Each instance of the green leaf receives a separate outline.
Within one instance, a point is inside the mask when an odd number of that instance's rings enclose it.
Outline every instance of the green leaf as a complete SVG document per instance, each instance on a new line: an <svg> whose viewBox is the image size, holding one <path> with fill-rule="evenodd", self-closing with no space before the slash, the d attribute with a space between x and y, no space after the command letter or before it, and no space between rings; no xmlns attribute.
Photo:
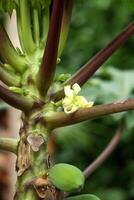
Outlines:
<svg viewBox="0 0 134 200"><path fill-rule="evenodd" d="M86 97L86 98L94 101L98 103L110 103L114 101L122 101L126 99L131 97L133 89L134 89L134 70L119 70L115 68L111 67L106 67L108 68L103 67L97 75L98 76L94 78L86 84L84 88L82 88L82 95Z"/></svg>
<svg viewBox="0 0 134 200"><path fill-rule="evenodd" d="M91 79L82 89L82 90L81 94L86 97L87 100L90 100L95 102L95 104L100 104L116 102L121 102L127 99L132 98L134 97L133 93L134 89L134 70L121 70L111 67L103 67L96 75L96 77ZM116 121L120 120L125 114L126 116L126 112L125 112L117 114L111 116ZM127 113L127 119L129 114L130 113ZM127 122L128 124L129 120L127 120ZM129 127L131 126L129 125L128 125Z"/></svg>
<svg viewBox="0 0 134 200"><path fill-rule="evenodd" d="M99 198L94 195L90 194L84 194L82 195L74 196L66 198L65 200L101 200Z"/></svg>

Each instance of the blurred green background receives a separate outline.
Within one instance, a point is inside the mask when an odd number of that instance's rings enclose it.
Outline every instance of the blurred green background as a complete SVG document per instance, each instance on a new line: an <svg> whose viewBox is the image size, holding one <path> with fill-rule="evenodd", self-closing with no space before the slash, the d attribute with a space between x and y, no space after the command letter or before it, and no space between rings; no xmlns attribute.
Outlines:
<svg viewBox="0 0 134 200"><path fill-rule="evenodd" d="M65 162L73 164L83 169L93 161L105 147L113 136L121 118L124 117L125 119L124 129L121 141L117 148L111 156L86 182L85 188L82 191L82 193L93 193L99 196L103 200L130 200L134 199L134 113L132 111L105 117L98 119L81 123L77 125L59 129L56 132L56 154L57 162ZM66 73L70 72L72 74L85 63L88 59L94 55L109 42L125 27L132 21L134 16L133 11L126 0L78 0L74 0L74 7L70 31L66 46L57 71L59 73ZM83 88L82 93L87 99L95 101L95 104L108 103L114 101L125 100L123 99L134 97L134 37L132 37L112 56L94 76L94 77L85 84Z"/></svg>

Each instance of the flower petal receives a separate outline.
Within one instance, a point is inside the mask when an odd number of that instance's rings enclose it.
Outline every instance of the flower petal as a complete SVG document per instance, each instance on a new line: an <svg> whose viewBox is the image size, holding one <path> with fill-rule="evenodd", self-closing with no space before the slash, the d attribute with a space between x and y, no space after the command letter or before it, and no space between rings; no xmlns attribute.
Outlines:
<svg viewBox="0 0 134 200"><path fill-rule="evenodd" d="M90 102L88 102L88 107L92 107L94 104L94 102L92 101Z"/></svg>
<svg viewBox="0 0 134 200"><path fill-rule="evenodd" d="M64 112L68 114L72 113L78 110L78 107L75 105L71 105L73 106L68 107L70 106L66 107L64 107Z"/></svg>
<svg viewBox="0 0 134 200"><path fill-rule="evenodd" d="M76 83L72 86L73 91L74 89L74 94L77 95L81 90L80 86Z"/></svg>
<svg viewBox="0 0 134 200"><path fill-rule="evenodd" d="M77 95L80 91L81 89L80 87L76 82L72 87L72 90L70 85L68 85L64 87L65 96L62 101L62 105L65 113L72 113L76 111L80 108L89 108L93 106L94 102L90 101L92 102L88 102L85 97L81 96L77 96Z"/></svg>
<svg viewBox="0 0 134 200"><path fill-rule="evenodd" d="M72 90L70 85L68 85L64 87L64 90L65 96L70 97L68 96L73 96L73 90Z"/></svg>

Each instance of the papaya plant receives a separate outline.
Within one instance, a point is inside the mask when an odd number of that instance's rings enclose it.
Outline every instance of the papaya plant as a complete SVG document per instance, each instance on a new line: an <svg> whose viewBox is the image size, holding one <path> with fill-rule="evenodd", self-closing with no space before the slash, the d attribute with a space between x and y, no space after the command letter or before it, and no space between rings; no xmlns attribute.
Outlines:
<svg viewBox="0 0 134 200"><path fill-rule="evenodd" d="M19 139L4 138L0 138L0 148L13 153L17 155L16 166L17 175L16 192L14 199L19 200L27 199L28 200L42 199L49 200L82 200L99 200L99 198L91 194L74 195L84 187L85 180L110 154L113 151L120 139L123 126L123 118L118 129L110 143L98 158L90 165L83 172L75 166L64 163L54 164L48 149L48 140L51 134L54 129L78 123L87 120L91 120L103 116L130 110L134 110L134 99L127 99L109 104L104 104L96 105L96 102L86 100L84 96L79 95L81 88L94 74L111 55L134 34L134 22L130 23L124 30L96 55L91 59L74 74L60 74L56 77L56 68L61 61L61 56L67 39L73 6L73 0L6 0L8 1L0 0L0 9L3 18L7 12L10 16L15 9L16 14L18 34L21 48L15 48L6 31L3 23L0 24L0 80L5 84L0 86L0 98L10 105L22 111L21 118L21 125L19 133Z"/></svg>

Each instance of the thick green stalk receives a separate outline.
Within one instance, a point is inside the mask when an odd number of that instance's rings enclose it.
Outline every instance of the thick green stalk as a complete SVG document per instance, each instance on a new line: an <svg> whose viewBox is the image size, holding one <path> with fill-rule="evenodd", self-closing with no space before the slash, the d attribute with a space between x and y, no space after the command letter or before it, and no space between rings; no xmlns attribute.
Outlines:
<svg viewBox="0 0 134 200"><path fill-rule="evenodd" d="M37 199L35 195L34 191L30 190L28 191L26 191L17 193L14 199L15 200L37 200Z"/></svg>
<svg viewBox="0 0 134 200"><path fill-rule="evenodd" d="M24 114L23 119L23 125L21 129L20 130L20 140L18 148L18 154L17 165L16 165L18 177L17 180L17 192L15 196L15 200L25 200L23 199L29 200L50 199L56 199L54 198L57 192L56 188L52 186L50 182L48 182L47 175L48 170L51 165L51 162L49 154L47 150L47 140L49 132L43 125L41 121L36 122L36 117L34 120L31 116L27 118Z"/></svg>
<svg viewBox="0 0 134 200"><path fill-rule="evenodd" d="M30 155L29 166L26 167L29 167L22 170L24 170L20 176L18 173L17 184L17 192L18 192L17 196L15 200L39 200L41 194L39 193L38 195L38 189L36 185L35 186L36 179L37 181L39 177L40 178L44 179L43 176L45 177L45 173L47 173L48 166L47 165L48 154L46 151L46 145L45 143L41 150L38 152L33 152L31 149ZM42 185L42 190L45 189L45 185ZM27 155L22 155L22 161L24 157ZM28 155L28 152L25 153ZM18 164L17 167L18 169Z"/></svg>
<svg viewBox="0 0 134 200"><path fill-rule="evenodd" d="M18 140L13 138L0 138L0 149L3 150L11 152L17 154Z"/></svg>
<svg viewBox="0 0 134 200"><path fill-rule="evenodd" d="M27 63L24 57L19 55L13 46L3 26L1 24L0 27L0 56L5 62L6 63L10 64L11 65L19 72L23 72L27 67Z"/></svg>
<svg viewBox="0 0 134 200"><path fill-rule="evenodd" d="M134 110L134 99L131 99L120 102L115 102L110 104L106 104L94 106L90 108L86 108L80 109L77 111L73 113L69 114L67 114L63 112L61 112L49 115L44 116L44 120L47 125L52 128L62 127L65 126L78 123L86 120L90 120L107 115L117 113L126 111L130 110Z"/></svg>
<svg viewBox="0 0 134 200"><path fill-rule="evenodd" d="M41 34L41 48L42 46L44 50L44 46L47 38L49 28L50 18L49 7L46 7L42 12L42 21L41 25L42 23Z"/></svg>
<svg viewBox="0 0 134 200"><path fill-rule="evenodd" d="M33 30L34 40L36 44L37 48L39 46L40 38L40 33L39 20L38 9L35 9L34 7L33 12Z"/></svg>
<svg viewBox="0 0 134 200"><path fill-rule="evenodd" d="M21 30L21 34L23 45L23 46L27 54L29 54L33 53L36 47L32 36L32 30L31 21L30 8L29 1L27 0L19 0L20 13L17 16L17 18L20 17L18 24L19 26L19 31L20 29L19 33Z"/></svg>
<svg viewBox="0 0 134 200"><path fill-rule="evenodd" d="M17 28L19 40L21 47L21 48L24 54L25 51L25 48L23 43L23 39L21 27L21 21L20 14L20 10L18 6L16 9L17 25Z"/></svg>
<svg viewBox="0 0 134 200"><path fill-rule="evenodd" d="M73 0L66 0L64 4L64 9L62 22L61 31L62 29L60 36L59 46L58 51L58 57L60 57L65 45L67 38L69 30L70 23L71 19L72 10L73 6Z"/></svg>
<svg viewBox="0 0 134 200"><path fill-rule="evenodd" d="M4 83L9 86L14 86L18 87L20 85L20 81L19 77L18 77L15 75L11 75L10 73L3 69L3 67L1 63L0 64L0 80Z"/></svg>
<svg viewBox="0 0 134 200"><path fill-rule="evenodd" d="M59 193L54 186L53 187L49 181L48 183L47 176L47 172L50 166L49 167L50 162L49 155L45 148L41 147L43 148L39 150L41 151L35 153L31 152L31 157L29 168L25 169L24 173L20 176L18 176L17 185L17 191L16 195L15 200L46 200L63 200Z"/></svg>

